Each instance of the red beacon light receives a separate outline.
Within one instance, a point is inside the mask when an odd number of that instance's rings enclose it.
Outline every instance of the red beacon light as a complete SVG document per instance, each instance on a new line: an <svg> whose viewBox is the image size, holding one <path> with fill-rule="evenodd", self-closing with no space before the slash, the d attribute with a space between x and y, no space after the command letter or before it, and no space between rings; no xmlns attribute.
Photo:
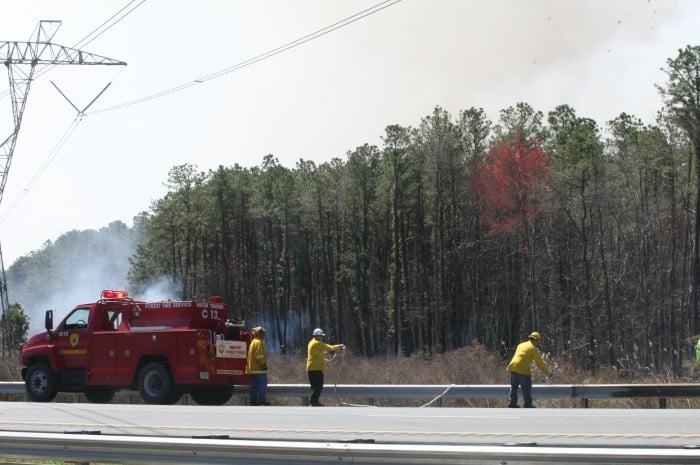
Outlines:
<svg viewBox="0 0 700 465"><path fill-rule="evenodd" d="M128 294L126 291L104 290L103 289L101 296L102 299L124 299L128 298Z"/></svg>

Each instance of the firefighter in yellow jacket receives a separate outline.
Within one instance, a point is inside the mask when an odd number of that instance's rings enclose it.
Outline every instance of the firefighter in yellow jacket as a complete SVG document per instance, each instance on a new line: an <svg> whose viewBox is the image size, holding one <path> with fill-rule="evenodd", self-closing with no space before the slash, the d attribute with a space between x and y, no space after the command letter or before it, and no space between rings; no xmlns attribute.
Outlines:
<svg viewBox="0 0 700 465"><path fill-rule="evenodd" d="M535 362L539 368L545 375L548 374L548 370L544 362L538 349L541 338L540 332L532 332L528 337L528 341L524 341L517 346L515 353L507 368L511 378L511 386L509 396L508 408L518 408L518 388L520 387L522 391L525 408L533 408L531 391L532 387L532 363Z"/></svg>
<svg viewBox="0 0 700 465"><path fill-rule="evenodd" d="M324 342L325 334L322 329L316 328L313 332L313 336L308 345L308 354L306 367L309 381L312 391L310 402L310 406L324 406L319 401L320 396L324 386L324 373L327 368L327 364L324 353L346 348L344 344L331 345Z"/></svg>
<svg viewBox="0 0 700 465"><path fill-rule="evenodd" d="M262 327L256 327L252 329L253 339L249 347L248 351L246 367L246 373L250 375L250 405L270 405L267 401L266 397L267 381L267 363L266 348L264 343L265 329Z"/></svg>

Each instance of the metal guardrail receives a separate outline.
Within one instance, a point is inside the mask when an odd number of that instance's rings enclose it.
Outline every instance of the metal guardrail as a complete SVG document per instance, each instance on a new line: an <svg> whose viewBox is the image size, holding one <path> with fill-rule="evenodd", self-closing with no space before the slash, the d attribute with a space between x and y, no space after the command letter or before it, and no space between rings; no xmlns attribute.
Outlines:
<svg viewBox="0 0 700 465"><path fill-rule="evenodd" d="M585 464L599 464L626 463L663 465L700 463L700 449L530 447L516 446L481 446L312 442L269 441L214 439L164 438L136 436L109 436L74 434L0 432L0 446L3 456L19 459L53 459L85 463L96 462L141 464L145 465L166 463L182 465L217 464L263 465L298 465L340 463L351 463L355 465L399 464L413 465L438 463L447 465L471 463L520 462L558 464L562 463Z"/></svg>
<svg viewBox="0 0 700 465"><path fill-rule="evenodd" d="M540 399L579 399L582 407L588 407L590 399L623 398L658 398L659 408L666 408L666 398L675 398L700 397L700 384L691 384L610 384L588 385L533 385L533 396ZM438 400L445 398L488 399L506 399L510 389L510 385L339 385L326 385L325 396L335 395L340 398L366 398L371 405L376 398L420 398ZM290 384L268 385L268 396L305 398L310 394L308 385ZM247 395L247 392L238 390L237 395Z"/></svg>
<svg viewBox="0 0 700 465"><path fill-rule="evenodd" d="M395 385L387 384L367 385L345 384L325 384L324 396L336 396L340 398L358 398L367 399L371 405L376 398L420 398L429 399L456 398L479 399L506 399L510 386L506 385ZM700 397L700 384L621 384L573 385L533 385L533 396L539 399L580 399L583 407L588 407L588 399L623 398L659 398L659 408L665 408L667 398L679 398ZM305 384L269 384L267 390L268 397L308 398L311 389ZM25 394L24 382L0 382L0 393L11 394ZM248 396L248 389L235 389L234 396ZM120 395L139 395L133 391L119 391Z"/></svg>
<svg viewBox="0 0 700 465"><path fill-rule="evenodd" d="M9 394L25 394L25 382L0 382L0 393Z"/></svg>
<svg viewBox="0 0 700 465"><path fill-rule="evenodd" d="M340 398L366 398L369 404L373 404L375 398L418 398L438 400L438 405L443 398L490 399L506 400L510 389L510 385L342 385L326 385L324 396L336 396ZM601 384L597 385L533 385L533 396L539 399L578 399L582 407L589 407L589 399L624 398L658 398L659 408L665 408L667 398L675 398L700 397L700 385L696 384ZM268 396L273 397L293 397L306 398L310 394L308 385L290 384L268 385ZM237 395L247 395L247 392L239 390Z"/></svg>
<svg viewBox="0 0 700 465"><path fill-rule="evenodd" d="M510 385L403 385L381 384L366 385L346 384L326 384L325 392L334 391L340 397L386 398L433 398L440 395L447 398L456 398L491 399L507 397ZM559 399L570 398L587 398L662 397L700 397L700 384L609 384L587 385L533 385L533 394L541 398ZM309 385L303 384L270 384L268 388L268 395L284 397L301 397L310 395Z"/></svg>

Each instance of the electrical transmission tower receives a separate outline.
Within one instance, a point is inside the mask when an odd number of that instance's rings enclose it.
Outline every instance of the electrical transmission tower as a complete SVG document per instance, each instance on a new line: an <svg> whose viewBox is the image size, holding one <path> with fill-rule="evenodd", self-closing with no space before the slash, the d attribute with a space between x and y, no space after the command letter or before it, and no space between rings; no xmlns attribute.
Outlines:
<svg viewBox="0 0 700 465"><path fill-rule="evenodd" d="M7 66L14 123L14 129L10 135L0 143L0 202L2 199L27 99L28 93L37 68L56 65L126 65L126 63L79 50L51 43L53 37L60 26L61 21L43 20L38 23L35 36L26 42L9 41L0 43L0 60ZM9 306L2 253L0 248L0 304L2 308L2 353L15 347L10 347L11 342L9 324Z"/></svg>

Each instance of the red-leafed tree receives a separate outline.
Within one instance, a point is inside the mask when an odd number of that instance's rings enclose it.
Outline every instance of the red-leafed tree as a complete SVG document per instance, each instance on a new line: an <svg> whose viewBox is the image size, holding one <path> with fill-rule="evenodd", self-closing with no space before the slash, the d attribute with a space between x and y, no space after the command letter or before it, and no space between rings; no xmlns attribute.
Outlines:
<svg viewBox="0 0 700 465"><path fill-rule="evenodd" d="M537 234L537 219L543 215L548 184L553 178L551 160L537 141L524 141L519 134L511 139L504 139L492 148L484 161L477 168L476 193L481 202L481 221L493 232L501 231L514 236L520 236L514 242L519 248L506 254L509 258L512 280L506 287L510 294L510 311L506 318L505 326L509 328L507 337L512 341L517 339L519 332L538 328L540 324L535 289L535 246ZM530 308L530 323L522 325L521 308Z"/></svg>
<svg viewBox="0 0 700 465"><path fill-rule="evenodd" d="M541 215L544 195L548 190L549 182L553 179L551 158L543 150L537 141L524 142L519 135L511 140L504 139L490 150L489 156L478 166L476 185L477 195L482 203L481 220L485 225L493 230L509 232L520 232Z"/></svg>

